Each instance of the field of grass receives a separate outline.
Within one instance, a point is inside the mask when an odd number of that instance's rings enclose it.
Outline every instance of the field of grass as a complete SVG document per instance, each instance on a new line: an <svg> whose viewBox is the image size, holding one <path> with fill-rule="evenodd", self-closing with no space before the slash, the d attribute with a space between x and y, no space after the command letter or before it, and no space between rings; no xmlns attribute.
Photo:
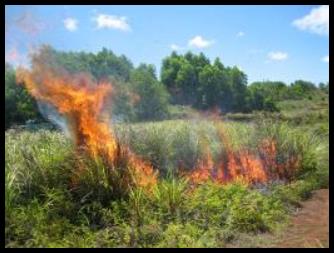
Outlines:
<svg viewBox="0 0 334 253"><path fill-rule="evenodd" d="M246 113L232 113L226 114L224 118L228 120L247 121L256 120L254 121L260 120L264 118L270 118L289 123L291 125L295 127L298 126L303 126L307 128L318 128L324 132L328 131L328 122L329 112L328 97L320 97L313 100L309 100L305 99L301 100L286 100L278 102L277 106L280 111L276 113L264 112L257 112L245 114Z"/></svg>
<svg viewBox="0 0 334 253"><path fill-rule="evenodd" d="M214 159L217 159L219 152L225 148L219 137L214 121L195 119L193 120L171 120L153 123L117 124L114 129L120 141L130 146L134 152L150 162L159 172L159 181L150 192L132 187L128 192L120 192L111 175L106 172L106 168L97 162L77 156L69 139L58 131L44 130L33 131L21 130L10 130L5 133L6 182L5 187L5 237L6 247L223 247L238 240L240 236L253 236L266 232L275 232L282 227L292 211L298 206L300 201L307 198L314 189L328 187L328 127L319 132L319 127L298 127L272 119L265 119L251 123L231 122L224 122L224 131L230 138L232 148L236 150L242 147L255 150L260 139L274 137L277 141L277 149L282 158L291 154L298 155L301 159L301 163L290 181L271 181L264 185L246 185L240 181L222 185L212 182L208 182L194 186L186 178L179 176L177 168L181 162L186 170L193 169L197 161L203 157L205 147L209 147ZM78 179L79 184L73 184L73 177ZM326 119L322 119L322 126L326 125Z"/></svg>

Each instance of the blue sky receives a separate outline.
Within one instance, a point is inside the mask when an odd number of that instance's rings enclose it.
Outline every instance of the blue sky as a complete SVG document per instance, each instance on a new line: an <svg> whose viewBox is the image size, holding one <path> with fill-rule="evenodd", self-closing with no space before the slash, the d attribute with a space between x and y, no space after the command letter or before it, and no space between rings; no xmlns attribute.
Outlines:
<svg viewBox="0 0 334 253"><path fill-rule="evenodd" d="M159 74L162 59L171 53L173 49L183 54L189 50L195 53L202 52L212 60L216 57L220 58L225 66L239 66L248 76L249 82L265 80L280 80L289 83L297 79L309 80L316 83L329 81L329 6L111 6L90 6L6 6L5 19L5 46L6 60L15 65L28 63L27 53L32 49L43 43L49 44L60 50L84 51L97 52L103 47L110 49L118 55L125 54L136 66L142 62L154 64Z"/></svg>

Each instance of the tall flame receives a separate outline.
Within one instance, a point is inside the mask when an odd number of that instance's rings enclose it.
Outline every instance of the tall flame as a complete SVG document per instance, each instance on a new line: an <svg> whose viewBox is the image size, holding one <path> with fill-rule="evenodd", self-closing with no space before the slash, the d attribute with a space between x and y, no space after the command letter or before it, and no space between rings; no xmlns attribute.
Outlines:
<svg viewBox="0 0 334 253"><path fill-rule="evenodd" d="M126 164L127 168L131 169L134 176L134 180L137 185L145 187L154 185L156 182L156 174L148 163L143 161L130 151L128 147L121 146L117 141L114 134L109 126L108 116L102 114L103 105L107 97L112 91L112 85L107 82L94 83L88 76L80 75L71 75L64 73L60 75L49 69L43 69L43 66L30 71L23 69L18 69L17 74L17 79L19 83L24 83L30 94L37 99L51 104L56 107L60 114L64 115L66 119L75 143L78 150L85 149L92 158L100 157L107 158L107 163L112 168L116 168L121 165L121 159L126 160Z"/></svg>

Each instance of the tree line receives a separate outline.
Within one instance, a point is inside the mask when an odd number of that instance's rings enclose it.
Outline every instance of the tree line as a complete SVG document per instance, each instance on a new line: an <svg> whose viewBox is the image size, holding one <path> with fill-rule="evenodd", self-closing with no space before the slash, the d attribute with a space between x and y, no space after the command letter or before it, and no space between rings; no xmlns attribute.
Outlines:
<svg viewBox="0 0 334 253"><path fill-rule="evenodd" d="M318 87L311 82L301 80L297 80L289 85L279 81L267 81L257 82L247 85L247 75L237 67L232 67L224 66L220 59L216 58L212 64L208 58L202 53L196 55L190 52L183 55L178 55L175 51L171 55L163 60L161 72L161 82L165 85L172 96L171 103L189 105L199 109L209 109L217 107L223 112L249 112L255 110L277 111L276 103L281 100L311 98L319 91L328 93L328 84L320 83Z"/></svg>
<svg viewBox="0 0 334 253"><path fill-rule="evenodd" d="M56 50L49 46L43 46L34 58L48 59L47 64L52 64L58 68L62 68L71 73L77 73L81 72L88 73L97 81L108 79L112 82L116 91L112 100L111 112L116 120L131 121L159 120L168 118L169 113L168 104L181 105L187 105L200 110L209 110L217 107L221 112L249 112L256 110L277 111L276 102L287 99L311 99L319 93L328 93L328 84L321 83L317 86L311 82L298 80L289 85L283 82L261 81L247 85L247 75L237 67L224 66L220 59L216 58L212 63L203 53L197 55L189 51L183 55L175 52L163 59L162 64L160 78L158 78L154 65L148 64L141 64L135 68L132 63L125 55L117 56L110 50L103 48L99 53L75 52L65 52ZM30 96L22 85L15 84L15 69L6 62L5 67L5 127L9 128L12 124L23 124L30 119L42 120L36 101Z"/></svg>

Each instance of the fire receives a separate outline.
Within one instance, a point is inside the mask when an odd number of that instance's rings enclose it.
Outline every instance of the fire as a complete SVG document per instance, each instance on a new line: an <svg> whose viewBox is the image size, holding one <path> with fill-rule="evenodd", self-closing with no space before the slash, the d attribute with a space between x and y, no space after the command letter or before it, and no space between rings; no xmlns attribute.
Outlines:
<svg viewBox="0 0 334 253"><path fill-rule="evenodd" d="M296 171L299 166L299 164L300 160L298 156L290 156L285 162L283 161L279 162L277 158L278 157L277 146L276 142L273 140L267 139L263 139L259 146L260 153L263 158L262 160L264 165L268 168L268 172L271 178L274 179L290 179Z"/></svg>
<svg viewBox="0 0 334 253"><path fill-rule="evenodd" d="M54 106L66 119L78 153L86 152L93 158L102 158L103 162L113 171L119 170L126 173L125 185L132 184L149 189L157 183L157 174L149 163L134 154L127 146L121 145L109 126L108 114L102 112L107 99L113 91L112 85L107 82L95 82L89 76L80 74L72 75L54 68L48 56L32 59L35 67L31 70L17 69L17 81L24 84L31 95L38 100L46 102ZM275 140L270 138L261 140L256 150L240 149L232 148L229 136L228 137L221 124L217 125L219 134L224 146L218 159L214 160L207 142L204 148L205 152L192 171L184 175L196 184L210 180L222 184L237 181L241 181L247 184L265 183L271 180L280 179L290 179L299 165L300 160L296 155L283 159L278 159L277 144ZM216 121L219 121L219 110L214 110L210 117ZM139 100L138 96L133 93L133 101Z"/></svg>
<svg viewBox="0 0 334 253"><path fill-rule="evenodd" d="M214 163L209 149L206 150L206 155L191 172L186 174L190 181L197 184L210 180L220 184L224 184L236 181L242 182L248 185L259 183L263 184L271 180L280 179L290 179L293 175L299 166L299 161L298 157L292 156L288 158L285 162L278 162L277 145L275 139L265 139L261 141L258 147L258 152L245 149L234 151L231 146L229 139L222 127L222 124L218 129L225 148L225 151L221 153L218 162Z"/></svg>
<svg viewBox="0 0 334 253"><path fill-rule="evenodd" d="M246 150L235 153L229 151L228 158L228 166L227 166L229 174L229 180L231 181L235 179L242 179L249 183L262 183L266 182L268 178L263 165L259 159L253 154L249 150Z"/></svg>
<svg viewBox="0 0 334 253"><path fill-rule="evenodd" d="M131 170L132 180L136 185L144 187L152 187L156 182L156 176L151 165L143 161L129 150L129 148L121 145L116 139L114 134L109 125L108 115L103 115L102 111L105 100L112 91L112 84L105 82L95 83L90 77L83 75L71 75L64 73L60 75L49 69L45 69L41 66L30 71L22 69L17 70L17 76L18 82L24 84L32 96L39 100L52 104L66 119L78 151L86 151L92 158L101 157L105 159L110 169L119 169L119 166L124 166Z"/></svg>
<svg viewBox="0 0 334 253"><path fill-rule="evenodd" d="M189 179L194 182L206 181L210 179L211 175L215 172L213 171L214 167L214 164L211 153L210 153L208 148L207 147L205 158L199 161L198 162L196 167L189 176Z"/></svg>

